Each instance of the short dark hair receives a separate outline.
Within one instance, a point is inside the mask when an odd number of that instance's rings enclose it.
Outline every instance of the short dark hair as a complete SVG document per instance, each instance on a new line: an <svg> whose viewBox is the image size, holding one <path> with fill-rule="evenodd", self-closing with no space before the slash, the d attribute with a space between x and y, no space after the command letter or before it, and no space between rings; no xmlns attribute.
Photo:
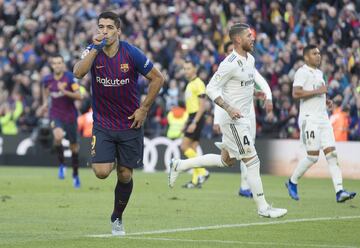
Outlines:
<svg viewBox="0 0 360 248"><path fill-rule="evenodd" d="M233 40L234 36L239 34L245 30L250 28L250 26L248 24L244 23L237 23L232 26L231 27L229 31L229 35L231 40Z"/></svg>
<svg viewBox="0 0 360 248"><path fill-rule="evenodd" d="M231 41L229 41L225 43L224 46L224 51L226 54L228 49L233 43Z"/></svg>
<svg viewBox="0 0 360 248"><path fill-rule="evenodd" d="M311 52L309 51L318 47L315 45L309 44L311 45L307 45L303 50L303 56L304 56L309 52Z"/></svg>
<svg viewBox="0 0 360 248"><path fill-rule="evenodd" d="M121 28L121 22L119 17L116 13L109 11L105 11L107 12L102 12L98 17L98 23L100 19L110 19L114 21L116 28Z"/></svg>
<svg viewBox="0 0 360 248"><path fill-rule="evenodd" d="M192 59L187 57L186 59L185 57L184 63L188 63L192 64L193 67L197 68L197 66L193 60Z"/></svg>
<svg viewBox="0 0 360 248"><path fill-rule="evenodd" d="M63 57L60 53L53 53L50 55L50 59L56 58L60 58L64 61L65 61Z"/></svg>
<svg viewBox="0 0 360 248"><path fill-rule="evenodd" d="M178 107L186 108L184 107L186 106L184 101L182 100L178 100Z"/></svg>

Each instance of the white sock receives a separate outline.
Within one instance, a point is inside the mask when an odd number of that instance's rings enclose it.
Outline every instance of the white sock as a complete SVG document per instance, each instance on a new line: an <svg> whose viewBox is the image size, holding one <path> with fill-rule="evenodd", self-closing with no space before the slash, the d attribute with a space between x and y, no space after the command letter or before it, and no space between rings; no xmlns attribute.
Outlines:
<svg viewBox="0 0 360 248"><path fill-rule="evenodd" d="M202 167L224 167L228 166L222 161L221 155L213 154L208 154L184 160L181 160L176 170L183 171L193 168Z"/></svg>
<svg viewBox="0 0 360 248"><path fill-rule="evenodd" d="M250 187L247 181L247 168L245 164L243 163L245 162L240 161L241 178L241 186L240 184L241 189L246 190L250 188Z"/></svg>
<svg viewBox="0 0 360 248"><path fill-rule="evenodd" d="M334 151L327 154L326 157L328 164L329 170L332 177L332 179L335 191L336 192L343 190L343 185L342 174L338 164L337 155L335 151Z"/></svg>
<svg viewBox="0 0 360 248"><path fill-rule="evenodd" d="M292 183L293 183L297 184L299 179L303 176L306 171L315 163L317 162L318 158L318 156L313 156L307 155L304 159L299 162L297 166L290 179Z"/></svg>
<svg viewBox="0 0 360 248"><path fill-rule="evenodd" d="M256 203L258 210L262 210L267 208L269 206L265 199L264 193L263 191L263 187L260 175L260 162L258 157L256 156L250 160L245 163L247 167L247 180L250 186L250 188L253 194L253 197Z"/></svg>

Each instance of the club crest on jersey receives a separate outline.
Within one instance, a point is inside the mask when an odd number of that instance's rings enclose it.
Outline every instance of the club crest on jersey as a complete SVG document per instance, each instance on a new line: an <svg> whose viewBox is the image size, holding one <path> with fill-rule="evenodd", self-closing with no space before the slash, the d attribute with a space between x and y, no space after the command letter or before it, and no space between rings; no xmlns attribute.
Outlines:
<svg viewBox="0 0 360 248"><path fill-rule="evenodd" d="M249 148L246 148L246 153L249 154L253 151L252 150L251 147L247 147Z"/></svg>
<svg viewBox="0 0 360 248"><path fill-rule="evenodd" d="M221 76L218 74L216 74L215 79L218 83L221 79Z"/></svg>
<svg viewBox="0 0 360 248"><path fill-rule="evenodd" d="M120 70L124 73L128 72L129 70L129 64L127 63L125 64L121 64L120 66Z"/></svg>
<svg viewBox="0 0 360 248"><path fill-rule="evenodd" d="M96 136L92 136L91 147L91 156L94 157L95 157L96 153L95 149L96 143Z"/></svg>

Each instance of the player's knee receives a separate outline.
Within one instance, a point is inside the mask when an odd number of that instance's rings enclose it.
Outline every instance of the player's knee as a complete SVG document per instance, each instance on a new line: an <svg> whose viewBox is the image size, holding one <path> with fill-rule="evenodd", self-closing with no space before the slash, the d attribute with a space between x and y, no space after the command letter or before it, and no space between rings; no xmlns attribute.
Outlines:
<svg viewBox="0 0 360 248"><path fill-rule="evenodd" d="M110 174L104 171L96 171L94 170L96 177L100 179L106 179L109 175Z"/></svg>
<svg viewBox="0 0 360 248"><path fill-rule="evenodd" d="M336 160L337 158L337 154L336 150L332 150L329 152L325 153L325 155L327 160L335 158Z"/></svg>
<svg viewBox="0 0 360 248"><path fill-rule="evenodd" d="M316 163L318 161L319 157L318 155L307 155L307 159L313 163Z"/></svg>
<svg viewBox="0 0 360 248"><path fill-rule="evenodd" d="M247 166L245 167L250 167L254 165L259 164L260 166L260 161L258 156L259 155L255 154L256 155L248 158L243 158L242 161Z"/></svg>
<svg viewBox="0 0 360 248"><path fill-rule="evenodd" d="M60 140L60 143L62 139L64 135L64 134L63 130L60 128L56 128L56 130L55 128L53 132L54 136L55 142L59 142Z"/></svg>
<svg viewBox="0 0 360 248"><path fill-rule="evenodd" d="M221 152L221 159L223 167L230 167L235 165L236 164L236 160L235 158L231 158L228 151L226 149L222 149Z"/></svg>
<svg viewBox="0 0 360 248"><path fill-rule="evenodd" d="M131 181L132 177L132 170L128 168L119 166L118 170L117 171L118 180L123 183L127 183Z"/></svg>
<svg viewBox="0 0 360 248"><path fill-rule="evenodd" d="M180 148L183 153L185 153L185 152L188 148L188 146L184 144L182 144L181 143Z"/></svg>
<svg viewBox="0 0 360 248"><path fill-rule="evenodd" d="M326 157L327 156L337 156L336 150L335 147L328 147L323 150Z"/></svg>
<svg viewBox="0 0 360 248"><path fill-rule="evenodd" d="M79 148L80 148L78 144L70 144L70 149L72 153L78 153L79 152Z"/></svg>
<svg viewBox="0 0 360 248"><path fill-rule="evenodd" d="M112 167L109 165L93 165L93 170L97 178L102 179L103 179L107 178L110 174L112 170Z"/></svg>
<svg viewBox="0 0 360 248"><path fill-rule="evenodd" d="M235 158L225 157L227 158L222 158L222 160L223 164L227 167L231 167L235 165L236 164L236 160Z"/></svg>

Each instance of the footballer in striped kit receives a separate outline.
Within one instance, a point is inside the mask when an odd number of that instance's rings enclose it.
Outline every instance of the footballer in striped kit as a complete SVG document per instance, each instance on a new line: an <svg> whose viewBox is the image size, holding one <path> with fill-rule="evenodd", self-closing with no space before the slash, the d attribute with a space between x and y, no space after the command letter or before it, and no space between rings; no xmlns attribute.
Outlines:
<svg viewBox="0 0 360 248"><path fill-rule="evenodd" d="M133 185L132 174L134 168L142 167L143 151L143 124L149 109L161 88L164 80L162 74L154 67L152 62L136 47L120 39L121 30L119 17L114 12L102 12L98 18L98 34L93 37L93 43L89 45L83 53L82 59L74 65L74 75L79 78L84 77L90 70L92 81L92 104L94 124L91 155L92 159L92 167L97 177L101 179L108 177L115 165L118 179L115 189L114 209L111 217L112 235L125 235L122 219L122 215L126 207L132 191ZM144 101L140 103L140 92L137 82L140 73L149 80L149 89Z"/></svg>

